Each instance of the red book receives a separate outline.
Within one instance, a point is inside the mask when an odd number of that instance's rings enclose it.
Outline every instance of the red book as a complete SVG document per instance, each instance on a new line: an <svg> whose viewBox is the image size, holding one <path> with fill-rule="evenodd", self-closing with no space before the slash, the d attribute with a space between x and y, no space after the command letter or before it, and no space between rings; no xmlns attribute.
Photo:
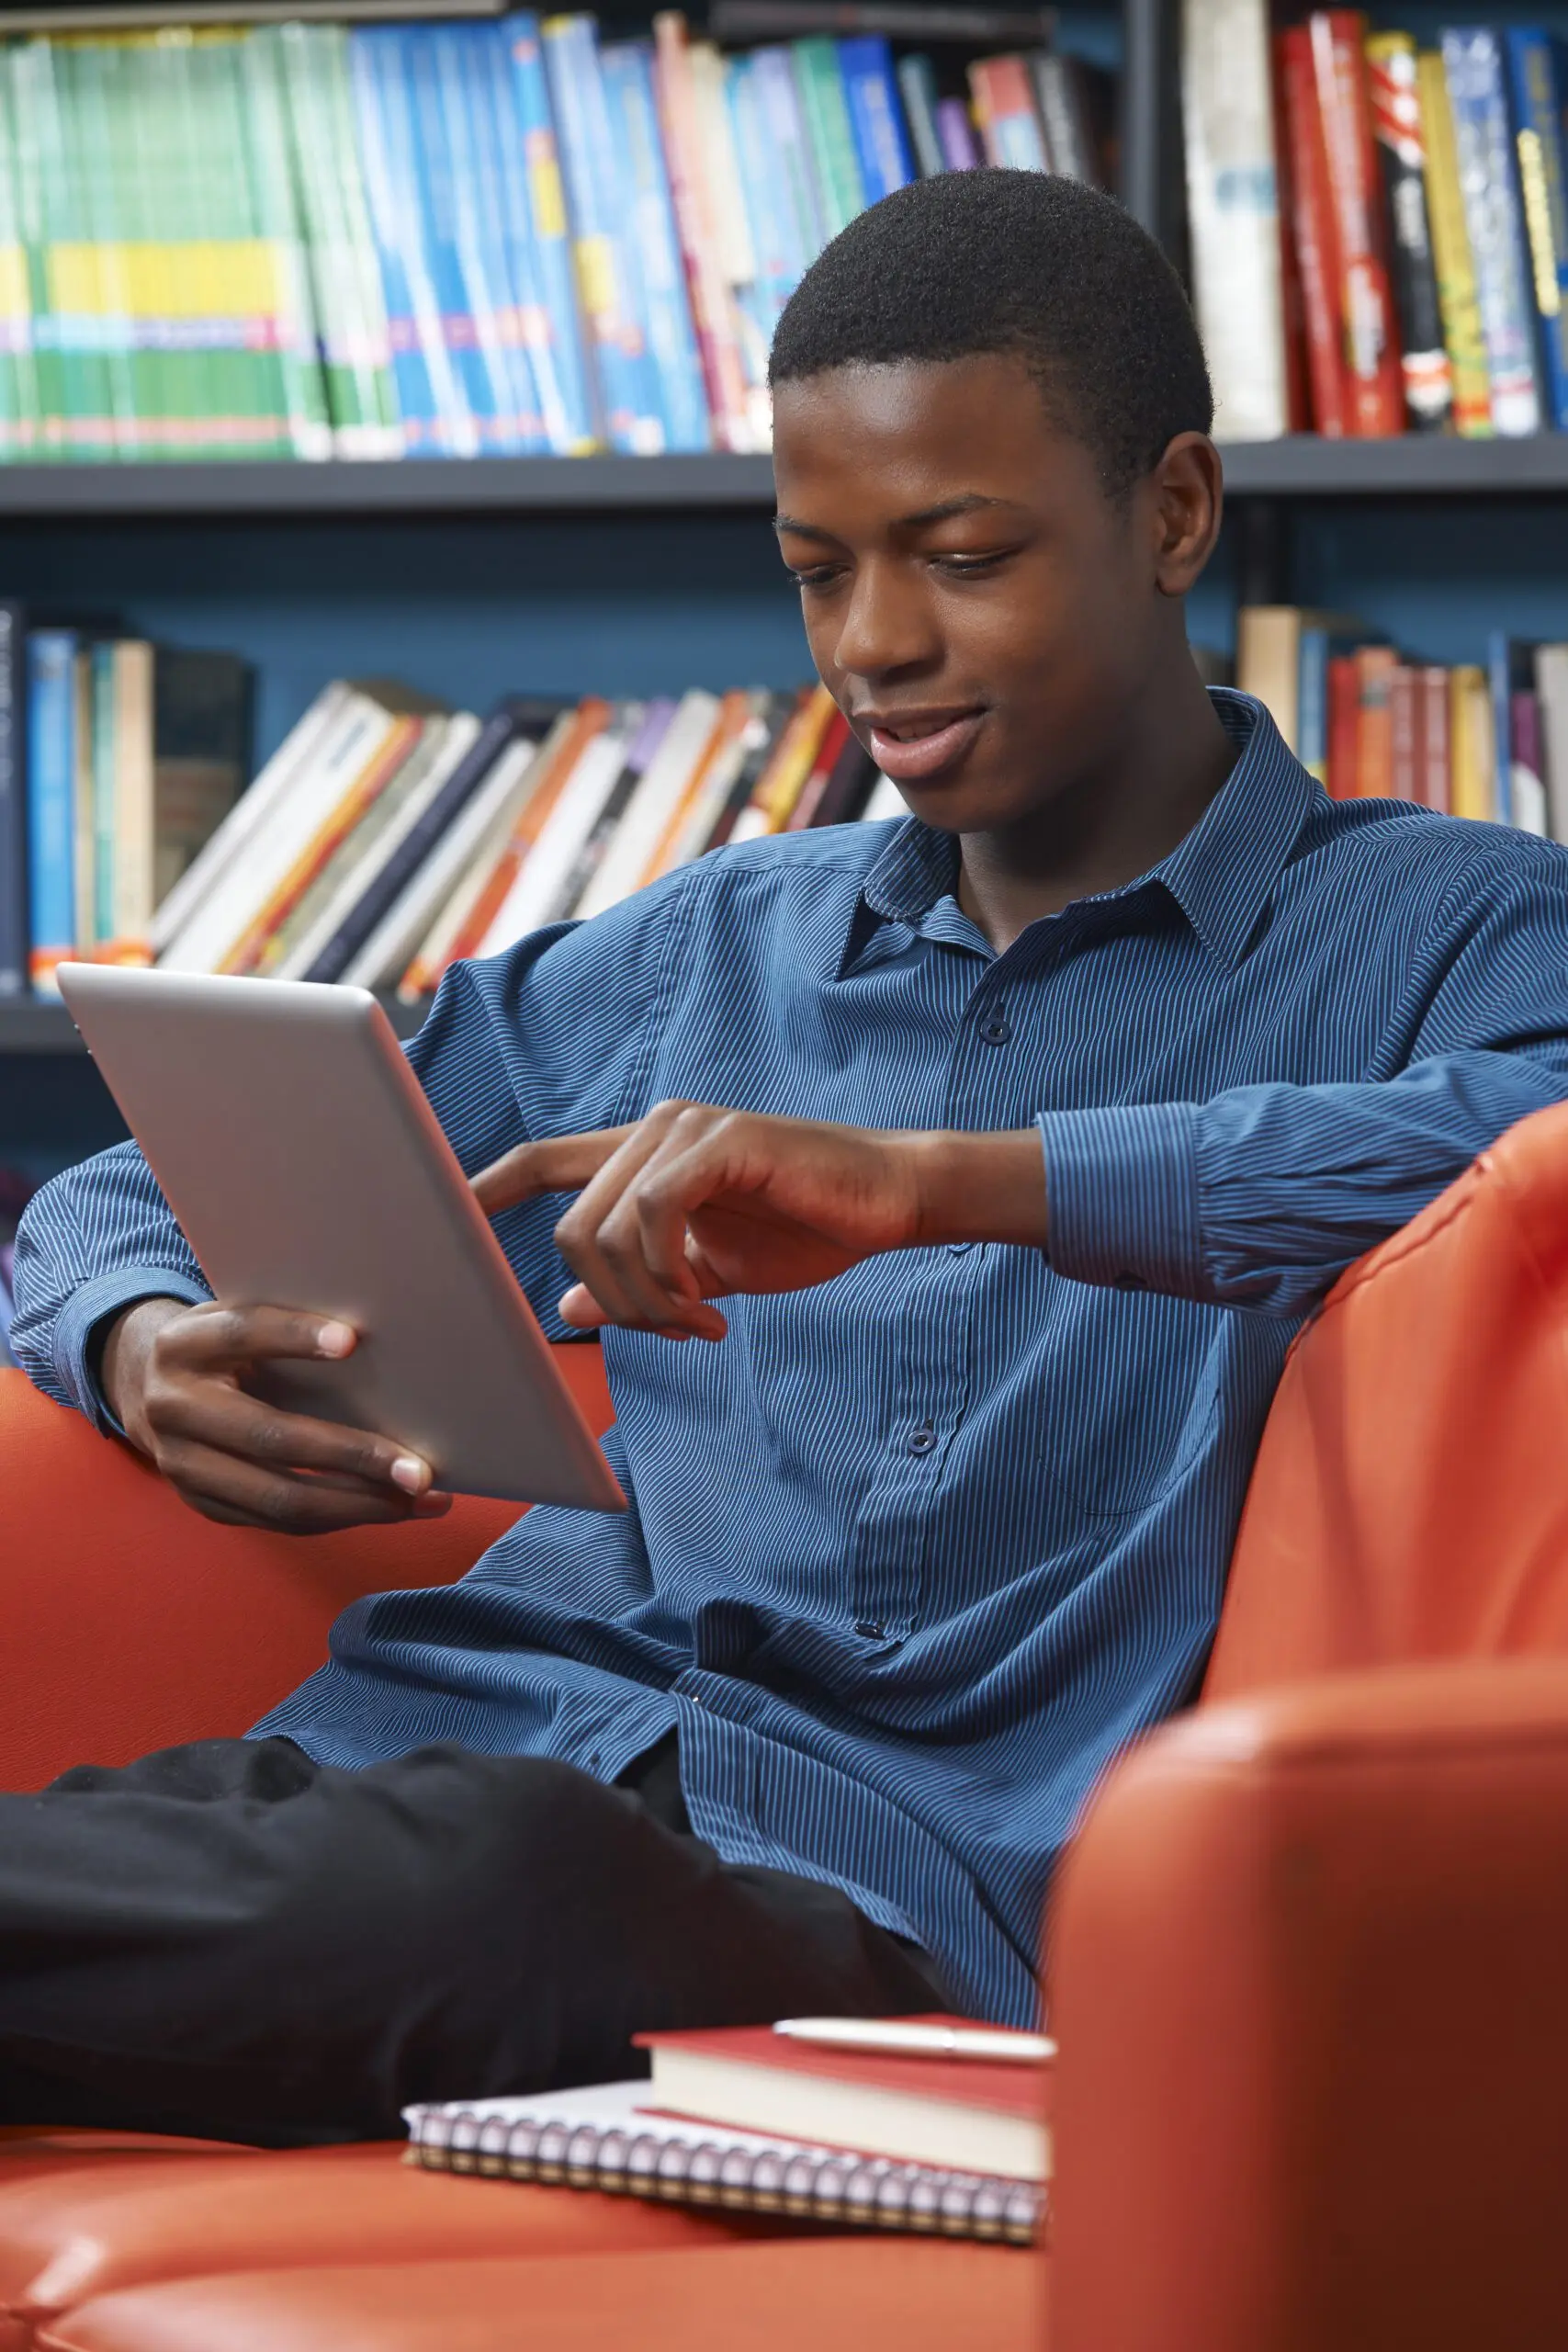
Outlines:
<svg viewBox="0 0 1568 2352"><path fill-rule="evenodd" d="M1355 656L1358 693L1357 744L1354 791L1357 797L1383 798L1393 797L1393 768L1391 686L1397 658L1390 647L1371 646L1360 648Z"/></svg>
<svg viewBox="0 0 1568 2352"><path fill-rule="evenodd" d="M1448 669L1439 665L1425 665L1418 672L1419 715L1418 730L1420 766L1418 797L1425 805L1444 814L1451 813L1450 724L1450 683Z"/></svg>
<svg viewBox="0 0 1568 2352"><path fill-rule="evenodd" d="M1361 437L1401 435L1405 422L1401 355L1395 327L1391 278L1384 246L1376 157L1364 50L1367 22L1357 11L1317 12L1309 19L1309 33L1337 235L1339 275L1339 319L1348 391L1347 431Z"/></svg>
<svg viewBox="0 0 1568 2352"><path fill-rule="evenodd" d="M1360 689L1356 656L1350 654L1331 656L1327 667L1328 743L1327 788L1332 797L1342 800L1357 797Z"/></svg>
<svg viewBox="0 0 1568 2352"><path fill-rule="evenodd" d="M818 2045L788 2038L765 2026L639 2036L637 2040L652 2054L652 2085L644 2103L649 2109L716 2125L959 2170L1034 2181L1049 2177L1051 2164L1048 2105L1053 2078L1050 2066L908 2055ZM963 2028L974 2021L937 2016L919 2022Z"/></svg>
<svg viewBox="0 0 1568 2352"><path fill-rule="evenodd" d="M1292 160L1286 132L1283 45L1277 37L1271 50L1272 85L1280 259L1281 304L1284 333L1284 372L1288 429L1292 435L1314 430L1313 406L1310 385L1309 337L1304 305L1304 293L1295 237L1296 202Z"/></svg>
<svg viewBox="0 0 1568 2352"><path fill-rule="evenodd" d="M1038 150L1038 165L1032 162L1025 167L1049 169L1031 76L1022 56L1003 55L980 60L968 68L968 79L987 164L994 166L1021 165Z"/></svg>
<svg viewBox="0 0 1568 2352"><path fill-rule="evenodd" d="M1304 27L1287 29L1276 38L1281 120L1280 150L1288 164L1290 229L1301 293L1313 428L1325 437L1342 437L1346 431L1347 396L1338 300L1339 271L1335 218L1316 88L1310 35Z"/></svg>

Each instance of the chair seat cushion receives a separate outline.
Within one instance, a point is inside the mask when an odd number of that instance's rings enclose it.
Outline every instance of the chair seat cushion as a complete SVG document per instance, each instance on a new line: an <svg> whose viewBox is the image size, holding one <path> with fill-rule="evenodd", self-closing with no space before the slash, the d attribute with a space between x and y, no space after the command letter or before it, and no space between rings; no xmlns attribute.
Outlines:
<svg viewBox="0 0 1568 2352"><path fill-rule="evenodd" d="M37 2352L1044 2352L1044 2264L1020 2250L921 2240L845 2236L835 2240L625 2256L619 2259L445 2261L386 2267L350 2267L192 2279L112 2295L75 2309L39 2333Z"/></svg>
<svg viewBox="0 0 1568 2352"><path fill-rule="evenodd" d="M455 2177L411 2167L396 2143L289 2152L122 2156L0 2180L0 2323L34 2325L84 2301L154 2280L351 2263L404 2265L446 2258L582 2255L675 2246L716 2246L795 2230L798 2225L705 2214L630 2198Z"/></svg>

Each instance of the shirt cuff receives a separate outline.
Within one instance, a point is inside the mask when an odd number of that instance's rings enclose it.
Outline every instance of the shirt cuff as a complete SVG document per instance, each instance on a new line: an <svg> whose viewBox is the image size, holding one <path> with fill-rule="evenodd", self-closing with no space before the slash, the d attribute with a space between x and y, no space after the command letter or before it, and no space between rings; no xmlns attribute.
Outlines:
<svg viewBox="0 0 1568 2352"><path fill-rule="evenodd" d="M1053 1269L1068 1278L1130 1290L1148 1289L1185 1297L1205 1297L1209 1292L1201 1255L1196 1147L1198 1105L1176 1102L1041 1114L1038 1119L1045 1163L1048 1254Z"/></svg>
<svg viewBox="0 0 1568 2352"><path fill-rule="evenodd" d="M125 1268L86 1281L71 1294L56 1318L51 1351L57 1378L85 1416L104 1433L123 1436L124 1430L107 1405L92 1367L94 1335L100 1325L133 1304L155 1296L172 1297L192 1305L207 1303L212 1295L206 1286L186 1273L159 1268Z"/></svg>

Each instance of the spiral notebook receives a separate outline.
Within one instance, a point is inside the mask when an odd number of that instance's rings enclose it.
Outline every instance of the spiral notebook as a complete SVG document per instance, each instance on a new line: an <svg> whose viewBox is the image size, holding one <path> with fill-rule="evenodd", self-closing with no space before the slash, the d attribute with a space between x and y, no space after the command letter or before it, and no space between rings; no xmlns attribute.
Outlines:
<svg viewBox="0 0 1568 2352"><path fill-rule="evenodd" d="M1047 2190L1041 2180L964 2173L701 2122L652 2109L650 2082L640 2080L537 2096L410 2107L410 2162L432 2169L641 2197L716 2210L785 2216L813 2222L1027 2245L1039 2240L1045 2224Z"/></svg>

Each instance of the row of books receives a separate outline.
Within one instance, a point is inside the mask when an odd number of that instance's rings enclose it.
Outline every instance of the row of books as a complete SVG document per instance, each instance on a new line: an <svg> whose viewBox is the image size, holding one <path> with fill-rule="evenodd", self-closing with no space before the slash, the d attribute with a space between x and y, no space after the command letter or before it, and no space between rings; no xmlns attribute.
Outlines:
<svg viewBox="0 0 1568 2352"><path fill-rule="evenodd" d="M1568 426L1568 221L1564 159L1568 74L1562 45L1534 24L1445 29L1430 49L1401 31L1371 32L1362 14L1332 8L1275 31L1267 0L1185 0L1183 96L1194 300L1215 383L1222 435L1254 440L1307 429L1330 437L1393 435L1407 430L1519 436Z"/></svg>
<svg viewBox="0 0 1568 2352"><path fill-rule="evenodd" d="M589 696L574 703L508 695L483 719L389 682L339 681L324 688L251 786L200 843L159 841L177 874L138 939L100 933L90 895L76 895L74 932L58 922L71 900L44 870L57 848L33 859L31 985L49 992L59 963L73 956L157 963L171 970L354 983L422 1001L456 958L496 954L538 926L600 912L656 877L724 842L903 809L823 689L705 691L628 702ZM56 631L36 633L29 656L50 652ZM68 807L62 883L73 872Z"/></svg>
<svg viewBox="0 0 1568 2352"><path fill-rule="evenodd" d="M1335 797L1396 797L1462 818L1500 821L1568 843L1568 644L1533 644L1494 633L1485 664L1438 665L1410 660L1350 616L1284 605L1244 607L1237 617L1236 684L1264 701L1296 754Z"/></svg>
<svg viewBox="0 0 1568 2352"><path fill-rule="evenodd" d="M767 448L766 356L781 307L823 243L867 205L917 175L990 161L1101 177L1100 80L1085 66L1044 50L951 67L919 51L897 58L883 33L818 34L726 56L666 11L649 39L601 41L592 15L356 26L308 23L10 41L0 48L0 457L15 460L446 456Z"/></svg>

